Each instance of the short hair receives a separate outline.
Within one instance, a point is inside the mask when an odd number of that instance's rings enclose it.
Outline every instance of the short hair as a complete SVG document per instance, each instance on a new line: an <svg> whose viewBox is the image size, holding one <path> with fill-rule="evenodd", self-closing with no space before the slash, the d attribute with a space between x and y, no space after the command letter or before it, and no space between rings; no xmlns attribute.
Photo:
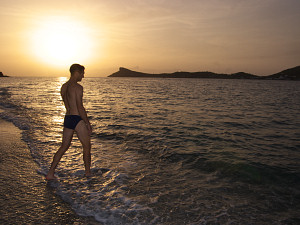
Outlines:
<svg viewBox="0 0 300 225"><path fill-rule="evenodd" d="M76 71L83 72L84 72L85 68L85 67L79 64L75 64L71 65L71 66L69 70L72 76Z"/></svg>

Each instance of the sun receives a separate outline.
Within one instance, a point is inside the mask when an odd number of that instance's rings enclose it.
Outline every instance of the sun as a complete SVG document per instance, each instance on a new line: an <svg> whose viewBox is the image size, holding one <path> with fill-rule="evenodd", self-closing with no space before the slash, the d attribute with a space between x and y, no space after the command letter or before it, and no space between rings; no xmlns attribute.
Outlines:
<svg viewBox="0 0 300 225"><path fill-rule="evenodd" d="M87 27L81 23L77 21L64 18L48 18L41 21L38 27L32 34L32 44L33 52L38 59L48 64L59 66L64 66L69 65L75 62L85 63L92 55L92 41Z"/></svg>

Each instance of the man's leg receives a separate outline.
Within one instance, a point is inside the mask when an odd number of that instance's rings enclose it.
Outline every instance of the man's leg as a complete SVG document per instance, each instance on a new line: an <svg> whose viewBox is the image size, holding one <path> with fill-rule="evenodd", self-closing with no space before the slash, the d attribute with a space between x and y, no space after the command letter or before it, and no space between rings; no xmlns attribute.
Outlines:
<svg viewBox="0 0 300 225"><path fill-rule="evenodd" d="M91 145L90 136L86 125L83 120L79 122L76 127L75 130L80 141L82 145L83 149L83 159L85 167L85 175L87 176L91 176L90 165L91 167Z"/></svg>
<svg viewBox="0 0 300 225"><path fill-rule="evenodd" d="M62 142L61 146L55 154L50 168L46 176L47 181L48 180L55 179L54 173L57 166L61 159L63 155L68 149L69 148L73 137L74 131L74 130L66 128L64 128L63 131L63 135Z"/></svg>

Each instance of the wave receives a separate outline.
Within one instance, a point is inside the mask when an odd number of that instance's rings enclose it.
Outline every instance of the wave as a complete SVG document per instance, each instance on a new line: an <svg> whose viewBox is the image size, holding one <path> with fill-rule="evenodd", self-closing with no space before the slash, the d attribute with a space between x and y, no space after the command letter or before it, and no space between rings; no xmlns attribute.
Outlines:
<svg viewBox="0 0 300 225"><path fill-rule="evenodd" d="M298 170L294 169L261 163L253 161L242 160L231 153L219 151L211 152L200 152L180 153L182 146L173 144L172 149L161 140L153 136L145 135L141 133L137 134L127 134L116 130L111 133L106 133L104 132L95 136L103 141L108 140L113 140L117 143L122 143L122 147L123 151L130 151L142 154L149 154L153 157L157 158L157 161L167 161L168 163L181 164L183 169L193 170L197 170L208 173L215 173L217 176L229 179L233 181L239 181L254 184L270 185L268 184L277 185L282 182L285 186L293 185L300 186L300 174ZM207 139L218 140L215 138L207 137ZM177 146L177 150L174 150Z"/></svg>
<svg viewBox="0 0 300 225"><path fill-rule="evenodd" d="M290 169L285 167L274 166L252 161L242 160L230 153L221 151L205 152L180 153L182 145L178 145L176 150L176 146L174 143L171 150L169 146L165 144L164 140L159 139L155 136L145 135L141 132L131 134L126 132L116 125L113 130L101 132L93 136L101 141L114 141L115 145L119 143L124 152L130 151L142 154L149 154L153 157L156 157L158 161L164 160L170 163L180 164L186 169L197 170L208 173L215 173L220 177L225 177L233 180L256 184L274 184L283 183L287 185L292 184L300 185L300 175L299 171ZM214 141L224 141L223 139L210 137L205 138Z"/></svg>
<svg viewBox="0 0 300 225"><path fill-rule="evenodd" d="M209 159L204 155L195 153L193 154L180 154L176 153L178 154L165 155L165 160L174 163L181 163L184 168L210 173L215 173L217 176L229 179L233 181L240 181L255 184L269 185L273 184L274 185L283 184L286 186L293 185L300 186L300 173L297 171L293 171L283 168L252 162L246 162L248 161L240 162L235 162L231 160Z"/></svg>

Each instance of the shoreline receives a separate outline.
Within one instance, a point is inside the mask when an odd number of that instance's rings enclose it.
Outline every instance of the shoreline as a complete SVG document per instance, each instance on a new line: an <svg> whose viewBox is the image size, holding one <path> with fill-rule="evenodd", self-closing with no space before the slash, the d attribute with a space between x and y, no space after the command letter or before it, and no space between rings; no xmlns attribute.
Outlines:
<svg viewBox="0 0 300 225"><path fill-rule="evenodd" d="M88 217L81 217L74 212L71 208L71 206L64 202L60 197L55 194L55 189L51 188L49 184L45 181L43 176L37 173L38 167L32 158L28 146L21 138L21 131L10 122L0 119L0 180L1 178L0 190L1 201L0 212L1 216L0 221L1 224L33 224L37 223L42 224L87 224L93 225L95 224L100 224L92 218Z"/></svg>

